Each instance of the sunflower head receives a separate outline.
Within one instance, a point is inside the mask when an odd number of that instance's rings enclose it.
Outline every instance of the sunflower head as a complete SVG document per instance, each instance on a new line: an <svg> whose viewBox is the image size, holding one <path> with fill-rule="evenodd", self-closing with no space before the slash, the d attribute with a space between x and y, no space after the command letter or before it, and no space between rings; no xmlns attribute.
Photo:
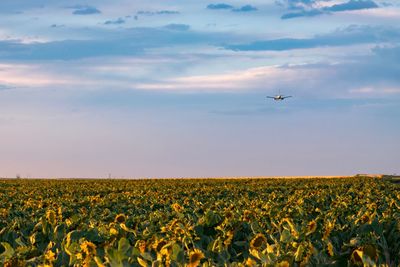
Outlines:
<svg viewBox="0 0 400 267"><path fill-rule="evenodd" d="M118 214L115 218L115 222L120 223L124 223L126 220L126 216L123 214Z"/></svg>
<svg viewBox="0 0 400 267"><path fill-rule="evenodd" d="M188 267L195 267L199 266L200 262L200 260L204 258L204 255L202 251L198 249L194 249L189 255L189 262Z"/></svg>
<svg viewBox="0 0 400 267"><path fill-rule="evenodd" d="M257 266L257 262L253 259L249 257L245 262L245 266L250 267Z"/></svg>
<svg viewBox="0 0 400 267"><path fill-rule="evenodd" d="M226 234L226 240L224 241L224 245L227 246L229 246L232 242L234 236L234 232L232 231L228 231Z"/></svg>
<svg viewBox="0 0 400 267"><path fill-rule="evenodd" d="M46 213L46 218L49 223L53 225L56 223L56 213L52 210L47 210Z"/></svg>
<svg viewBox="0 0 400 267"><path fill-rule="evenodd" d="M163 239L158 239L160 240L156 240L152 245L153 249L154 249L158 252L160 252L163 247L164 246L168 243Z"/></svg>
<svg viewBox="0 0 400 267"><path fill-rule="evenodd" d="M146 251L146 241L144 240L139 240L137 243L137 245L139 249L140 252L143 253Z"/></svg>
<svg viewBox="0 0 400 267"><path fill-rule="evenodd" d="M253 215L252 211L248 210L244 210L243 215L243 221L250 221L251 219L252 213Z"/></svg>
<svg viewBox="0 0 400 267"><path fill-rule="evenodd" d="M231 211L227 211L225 214L225 218L229 220L233 218L234 216L233 212Z"/></svg>
<svg viewBox="0 0 400 267"><path fill-rule="evenodd" d="M327 245L327 249L328 255L332 257L333 255L334 257L334 248L331 242L330 241Z"/></svg>
<svg viewBox="0 0 400 267"><path fill-rule="evenodd" d="M177 203L173 203L175 204L172 204L172 207L175 212L181 212L183 209L184 208Z"/></svg>
<svg viewBox="0 0 400 267"><path fill-rule="evenodd" d="M317 223L314 219L313 221L309 222L307 228L308 232L307 230L307 235L311 234L315 232L317 228Z"/></svg>
<svg viewBox="0 0 400 267"><path fill-rule="evenodd" d="M280 262L275 266L280 267L290 267L290 265L288 261L285 260Z"/></svg>
<svg viewBox="0 0 400 267"><path fill-rule="evenodd" d="M89 241L84 241L80 246L83 252L87 255L96 255L96 245L93 243Z"/></svg>
<svg viewBox="0 0 400 267"><path fill-rule="evenodd" d="M351 259L352 263L357 264L355 265L360 265L362 264L363 252L363 251L359 249L355 249L357 250L354 250L351 256Z"/></svg>
<svg viewBox="0 0 400 267"><path fill-rule="evenodd" d="M56 255L53 251L49 250L48 250L45 254L45 259L50 262L52 262L57 258L55 257Z"/></svg>
<svg viewBox="0 0 400 267"><path fill-rule="evenodd" d="M113 227L111 227L109 231L111 236L116 235L118 235L118 230Z"/></svg>
<svg viewBox="0 0 400 267"><path fill-rule="evenodd" d="M251 240L250 245L251 248L256 249L260 248L262 245L267 243L267 240L265 236L261 233L258 234Z"/></svg>

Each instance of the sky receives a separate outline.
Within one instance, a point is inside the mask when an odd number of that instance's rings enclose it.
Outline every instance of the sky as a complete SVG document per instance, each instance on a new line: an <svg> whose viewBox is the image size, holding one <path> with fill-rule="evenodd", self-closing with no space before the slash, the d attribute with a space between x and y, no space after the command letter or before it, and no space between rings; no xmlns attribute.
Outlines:
<svg viewBox="0 0 400 267"><path fill-rule="evenodd" d="M0 177L156 177L280 176L321 175L350 175L360 173L400 173L400 2L396 0L266 0L198 1L88 0L1 0L0 5ZM279 93L294 96L281 102L265 98Z"/></svg>

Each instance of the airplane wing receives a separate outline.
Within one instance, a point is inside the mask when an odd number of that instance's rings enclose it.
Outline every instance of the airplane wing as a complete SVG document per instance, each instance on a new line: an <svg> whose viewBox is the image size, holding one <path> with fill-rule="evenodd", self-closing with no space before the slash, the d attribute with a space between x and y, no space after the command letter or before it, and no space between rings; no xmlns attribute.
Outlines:
<svg viewBox="0 0 400 267"><path fill-rule="evenodd" d="M282 99L293 97L291 96L285 96L281 98L284 98Z"/></svg>
<svg viewBox="0 0 400 267"><path fill-rule="evenodd" d="M265 98L270 98L274 99L276 97L268 96Z"/></svg>

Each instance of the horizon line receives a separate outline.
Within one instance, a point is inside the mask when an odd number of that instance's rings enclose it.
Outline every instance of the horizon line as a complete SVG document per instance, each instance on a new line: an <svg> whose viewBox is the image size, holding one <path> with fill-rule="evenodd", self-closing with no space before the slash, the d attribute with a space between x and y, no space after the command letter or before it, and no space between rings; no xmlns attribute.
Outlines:
<svg viewBox="0 0 400 267"><path fill-rule="evenodd" d="M185 176L181 177L4 177L0 176L0 180L40 180L44 179L51 180L169 180L167 179L175 180L180 179L184 180L197 179L296 179L294 178L302 179L306 179L327 178L325 179L334 178L348 178L361 177L382 178L386 176L399 176L396 174L370 174L365 174L343 175L305 175L295 176L291 175L261 176L213 176L193 177L189 177Z"/></svg>

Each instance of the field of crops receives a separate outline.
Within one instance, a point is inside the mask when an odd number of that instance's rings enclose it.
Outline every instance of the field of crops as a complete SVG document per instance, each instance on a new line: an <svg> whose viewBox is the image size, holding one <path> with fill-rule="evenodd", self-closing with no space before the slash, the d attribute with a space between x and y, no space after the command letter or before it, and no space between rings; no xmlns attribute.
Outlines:
<svg viewBox="0 0 400 267"><path fill-rule="evenodd" d="M0 263L6 266L349 266L398 266L400 262L400 194L398 185L378 179L357 177L342 179L285 179L133 180L0 180Z"/></svg>

